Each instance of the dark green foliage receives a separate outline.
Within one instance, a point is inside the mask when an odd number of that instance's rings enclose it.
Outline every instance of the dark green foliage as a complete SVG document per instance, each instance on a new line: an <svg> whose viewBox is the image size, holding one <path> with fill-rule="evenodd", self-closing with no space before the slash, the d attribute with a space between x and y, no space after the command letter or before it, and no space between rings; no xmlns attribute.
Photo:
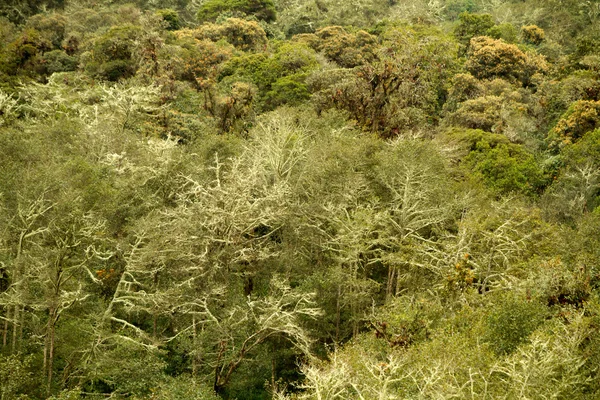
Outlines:
<svg viewBox="0 0 600 400"><path fill-rule="evenodd" d="M142 33L141 27L132 25L124 25L122 26L112 27L109 31L94 40L91 50L87 55L83 65L86 71L92 75L111 81L116 81L133 76L137 69L137 65L135 43Z"/></svg>
<svg viewBox="0 0 600 400"><path fill-rule="evenodd" d="M56 72L62 72L75 71L78 66L78 58L70 56L63 50L55 50L45 53L41 59L41 63L44 70L44 74L50 75Z"/></svg>
<svg viewBox="0 0 600 400"><path fill-rule="evenodd" d="M508 295L499 299L500 301L494 304L494 308L487 318L486 325L486 333L485 340L495 353L501 355L510 354L520 345L527 342L529 335L542 324L546 315L546 311L543 305L536 302Z"/></svg>
<svg viewBox="0 0 600 400"><path fill-rule="evenodd" d="M224 65L220 78L224 82L231 82L235 80L248 80L255 84L259 90L260 101L264 109L271 109L284 104L296 104L309 98L310 94L305 82L309 72L317 68L318 64L316 54L313 50L302 43L285 43L277 48L276 52L270 56L265 53L247 54L233 58Z"/></svg>
<svg viewBox="0 0 600 400"><path fill-rule="evenodd" d="M487 35L495 39L501 39L508 43L516 43L518 40L518 31L516 27L512 24L508 23L503 23L505 24L496 25L487 30Z"/></svg>
<svg viewBox="0 0 600 400"><path fill-rule="evenodd" d="M271 90L266 93L266 101L269 108L273 109L284 104L293 105L298 105L310 98L310 93L305 82L307 75L303 73L280 77L271 86Z"/></svg>
<svg viewBox="0 0 600 400"><path fill-rule="evenodd" d="M197 17L200 22L211 21L215 21L222 13L241 13L249 16L253 16L260 20L270 22L276 20L276 9L273 0L208 0L202 4L198 12Z"/></svg>
<svg viewBox="0 0 600 400"><path fill-rule="evenodd" d="M11 355L0 355L0 398L5 399L17 399L26 398L32 394L34 388L38 382L36 382L34 375L31 371L32 356L23 357L19 354Z"/></svg>
<svg viewBox="0 0 600 400"><path fill-rule="evenodd" d="M459 15L459 21L454 30L454 34L460 44L466 48L470 46L471 39L478 36L483 36L488 34L488 30L495 25L491 15L487 14L472 14L465 11Z"/></svg>
<svg viewBox="0 0 600 400"><path fill-rule="evenodd" d="M465 145L468 152L462 160L463 164L478 178L482 180L492 191L499 194L514 193L521 193L533 196L538 195L547 183L542 169L538 164L534 156L526 151L521 145L510 143L504 135L487 133L480 130L468 130L450 132L449 137Z"/></svg>
<svg viewBox="0 0 600 400"><path fill-rule="evenodd" d="M461 14L465 13L474 14L477 10L477 6L475 0L447 0L445 3L444 13L449 20L453 21L459 18Z"/></svg>
<svg viewBox="0 0 600 400"><path fill-rule="evenodd" d="M162 9L155 12L161 17L166 24L166 29L171 31L181 29L181 23L177 11L170 9Z"/></svg>

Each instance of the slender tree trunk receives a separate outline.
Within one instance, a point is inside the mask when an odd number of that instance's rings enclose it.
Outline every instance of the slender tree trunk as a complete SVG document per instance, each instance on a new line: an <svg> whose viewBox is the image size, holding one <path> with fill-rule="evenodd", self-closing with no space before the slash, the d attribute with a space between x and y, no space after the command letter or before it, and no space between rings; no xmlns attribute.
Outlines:
<svg viewBox="0 0 600 400"><path fill-rule="evenodd" d="M196 348L197 332L196 318L194 314L193 319L193 347L194 351L192 359L192 378L196 378L197 374L197 366L198 368L197 359L197 355L195 351Z"/></svg>
<svg viewBox="0 0 600 400"><path fill-rule="evenodd" d="M25 307L26 306L22 305L20 314L21 320L21 324L20 322L19 326L18 349L20 350L23 342L23 333L25 322L25 318L26 316L25 311Z"/></svg>
<svg viewBox="0 0 600 400"><path fill-rule="evenodd" d="M51 387L53 375L53 365L55 345L55 327L57 319L57 310L54 306L50 312L50 316L48 324L48 343L49 347L48 351L47 370L47 394L49 395L51 391Z"/></svg>
<svg viewBox="0 0 600 400"><path fill-rule="evenodd" d="M341 308L340 300L341 296L341 285L338 285L337 289L336 306L336 331L335 340L336 344L338 344L340 339L340 330Z"/></svg>
<svg viewBox="0 0 600 400"><path fill-rule="evenodd" d="M19 305L15 305L14 307L13 324L12 335L11 352L16 352L18 327L20 323L19 321L20 317L19 311L20 307Z"/></svg>
<svg viewBox="0 0 600 400"><path fill-rule="evenodd" d="M11 318L11 307L7 305L6 310L6 318L4 322L3 337L3 347L6 347L7 345L8 334L9 328L9 321Z"/></svg>
<svg viewBox="0 0 600 400"><path fill-rule="evenodd" d="M273 391L276 389L276 362L275 357L272 357L271 360L271 387Z"/></svg>
<svg viewBox="0 0 600 400"><path fill-rule="evenodd" d="M396 271L396 267L392 266L390 266L388 270L388 276L386 292L386 303L390 300L394 292L394 286Z"/></svg>

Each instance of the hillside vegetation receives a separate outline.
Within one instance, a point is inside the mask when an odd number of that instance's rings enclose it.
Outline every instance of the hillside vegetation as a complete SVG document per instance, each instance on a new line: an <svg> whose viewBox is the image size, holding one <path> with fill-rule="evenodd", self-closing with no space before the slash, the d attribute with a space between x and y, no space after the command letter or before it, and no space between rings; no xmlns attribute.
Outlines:
<svg viewBox="0 0 600 400"><path fill-rule="evenodd" d="M0 3L0 399L276 399L280 400L413 399L600 399L600 2L596 0L139 0L135 2L90 0L20 0Z"/></svg>

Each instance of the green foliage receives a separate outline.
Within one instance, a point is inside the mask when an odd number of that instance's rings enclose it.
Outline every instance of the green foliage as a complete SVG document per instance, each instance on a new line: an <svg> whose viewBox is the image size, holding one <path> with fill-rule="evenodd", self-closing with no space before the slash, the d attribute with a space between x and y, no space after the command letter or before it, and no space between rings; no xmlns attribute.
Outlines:
<svg viewBox="0 0 600 400"><path fill-rule="evenodd" d="M45 53L41 59L41 63L43 66L45 76L46 75L50 75L56 72L62 72L75 71L78 66L78 58L70 56L64 51L60 50L54 50L49 52Z"/></svg>
<svg viewBox="0 0 600 400"><path fill-rule="evenodd" d="M179 15L176 10L170 9L161 9L156 11L156 14L159 15L166 24L166 29L170 31L178 30L182 27L179 19Z"/></svg>
<svg viewBox="0 0 600 400"><path fill-rule="evenodd" d="M0 355L0 398L5 399L28 399L27 394L31 394L32 389L37 384L31 367L32 359L31 355L23 359L19 354L7 355L9 356Z"/></svg>
<svg viewBox="0 0 600 400"><path fill-rule="evenodd" d="M537 73L542 73L546 71L547 65L543 57L533 54L522 52L516 45L508 44L501 40L497 40L483 36L471 39L469 51L469 57L465 66L470 73L481 79L487 79L499 77L512 81L519 81L526 85L530 85L532 76Z"/></svg>
<svg viewBox="0 0 600 400"><path fill-rule="evenodd" d="M495 24L491 15L487 14L472 14L466 11L459 15L459 21L454 30L454 35L460 44L465 48L469 48L471 39L478 36L484 36L488 34L488 30L494 26Z"/></svg>
<svg viewBox="0 0 600 400"><path fill-rule="evenodd" d="M538 195L546 184L543 171L532 154L528 153L521 145L510 143L504 135L486 133L480 130L455 130L448 135L465 145L468 152L463 161L466 167L496 193L500 194L505 193L518 192L530 195Z"/></svg>
<svg viewBox="0 0 600 400"><path fill-rule="evenodd" d="M529 337L543 322L547 312L542 304L517 297L509 295L500 298L498 303L494 303L494 308L487 318L486 327L485 340L495 353L500 355L509 354L515 351L519 345L526 343Z"/></svg>
<svg viewBox="0 0 600 400"><path fill-rule="evenodd" d="M229 18L221 24L216 24L208 23L201 26L194 32L194 36L198 39L208 39L214 42L224 39L229 43L243 51L258 51L265 50L267 43L267 38L266 33L262 27L256 22L235 18Z"/></svg>
<svg viewBox="0 0 600 400"><path fill-rule="evenodd" d="M600 204L600 175L599 171L600 161L600 130L596 130L587 133L574 144L563 145L560 158L563 169L557 172L553 184L547 192L544 199L547 207L548 213L557 219L564 221L573 222L579 219L584 213L594 211Z"/></svg>
<svg viewBox="0 0 600 400"><path fill-rule="evenodd" d="M273 0L234 0L230 1L222 0L209 0L204 2L198 11L197 17L200 22L211 21L215 21L222 13L240 13L244 15L253 16L260 20L270 22L276 20L276 9Z"/></svg>
<svg viewBox="0 0 600 400"><path fill-rule="evenodd" d="M69 2L67 13L57 1L14 0L0 7L0 25L0 397L39 399L117 398L392 399L585 399L598 397L600 254L600 145L600 60L598 42L599 14L593 3L574 0L515 1L255 0Z"/></svg>
<svg viewBox="0 0 600 400"><path fill-rule="evenodd" d="M545 34L544 30L539 27L535 25L529 25L521 27L521 35L524 42L530 44L536 45L540 45L545 39Z"/></svg>
<svg viewBox="0 0 600 400"><path fill-rule="evenodd" d="M313 39L305 36L300 39L306 42L317 51L321 52L330 60L335 62L342 67L350 68L365 64L376 59L377 42L375 37L364 31L359 31L354 34L347 33L341 26L329 26L321 29L315 32Z"/></svg>
<svg viewBox="0 0 600 400"><path fill-rule="evenodd" d="M276 80L271 86L271 90L266 93L268 107L273 109L285 104L290 105L299 105L310 98L310 93L305 82L307 75L302 73L282 77Z"/></svg>
<svg viewBox="0 0 600 400"><path fill-rule="evenodd" d="M380 59L351 71L332 69L312 76L310 83L313 91L317 92L314 97L319 107L323 109L334 107L348 111L361 127L386 137L396 136L402 131L426 125L436 119L436 112L441 108L440 99L449 80L456 61L456 46L438 31L419 28L396 28L386 32ZM402 51L394 51L401 47Z"/></svg>
<svg viewBox="0 0 600 400"><path fill-rule="evenodd" d="M310 94L305 83L308 73L318 67L318 63L315 51L301 43L285 43L278 47L275 53L271 55L264 53L246 54L235 57L225 64L219 78L223 82L232 82L236 80L249 81L255 84L259 90L259 100L261 108L268 110L284 104L297 104L309 98Z"/></svg>
<svg viewBox="0 0 600 400"><path fill-rule="evenodd" d="M549 145L554 148L560 148L576 142L583 137L586 133L591 131L600 126L600 101L589 101L581 100L573 103L548 134Z"/></svg>
<svg viewBox="0 0 600 400"><path fill-rule="evenodd" d="M61 14L54 13L49 15L39 14L33 16L27 20L26 27L37 30L44 38L50 42L55 49L60 48L65 37L67 21L67 18Z"/></svg>
<svg viewBox="0 0 600 400"><path fill-rule="evenodd" d="M478 7L475 0L447 0L445 6L444 13L449 20L453 21L460 18L461 14L465 13L472 14L476 12Z"/></svg>
<svg viewBox="0 0 600 400"><path fill-rule="evenodd" d="M84 57L82 57L83 65L86 71L93 76L102 78L111 81L116 81L134 76L138 68L135 51L135 41L141 36L142 32L140 26L128 25L112 27L109 31L95 39L89 53Z"/></svg>
<svg viewBox="0 0 600 400"><path fill-rule="evenodd" d="M518 40L518 31L514 25L509 23L503 23L505 24L496 25L488 29L487 35L495 39L501 39L508 43L516 43Z"/></svg>

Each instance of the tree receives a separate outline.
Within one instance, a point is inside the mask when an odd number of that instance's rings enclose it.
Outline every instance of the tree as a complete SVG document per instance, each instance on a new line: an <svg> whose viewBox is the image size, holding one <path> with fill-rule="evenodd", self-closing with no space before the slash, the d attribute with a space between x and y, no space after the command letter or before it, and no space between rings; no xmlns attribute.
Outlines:
<svg viewBox="0 0 600 400"><path fill-rule="evenodd" d="M441 108L440 99L456 59L456 46L438 32L433 33L424 30L408 28L406 29L392 29L386 33L384 44L379 60L362 66L352 71L345 71L336 69L324 70L322 74L315 74L309 83L315 93L314 98L320 110L334 107L348 111L350 115L363 128L387 138L396 136L404 131L415 130L435 121L437 111Z"/></svg>
<svg viewBox="0 0 600 400"><path fill-rule="evenodd" d="M548 140L551 148L557 149L575 143L583 137L586 133L591 131L600 126L600 101L589 101L581 100L573 103L551 130L548 135Z"/></svg>
<svg viewBox="0 0 600 400"><path fill-rule="evenodd" d="M235 0L231 1L217 0L210 0L203 3L198 12L197 17L200 22L211 21L216 20L219 15L229 12L232 13L242 13L243 15L254 16L258 19L268 22L273 22L276 18L276 9L273 0Z"/></svg>
<svg viewBox="0 0 600 400"><path fill-rule="evenodd" d="M468 71L476 77L482 79L487 79L499 77L512 81L519 81L526 86L531 83L531 77L536 73L542 73L546 71L547 65L543 57L537 55L522 52L516 45L508 44L501 40L497 40L484 36L480 36L471 39L469 52L468 53L469 57L465 65Z"/></svg>

